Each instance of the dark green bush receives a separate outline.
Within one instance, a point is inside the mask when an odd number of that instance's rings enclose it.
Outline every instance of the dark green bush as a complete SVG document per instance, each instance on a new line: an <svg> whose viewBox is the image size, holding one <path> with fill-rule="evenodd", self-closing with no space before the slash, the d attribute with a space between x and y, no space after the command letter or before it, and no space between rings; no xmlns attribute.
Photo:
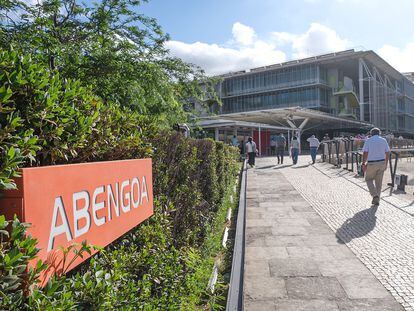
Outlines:
<svg viewBox="0 0 414 311"><path fill-rule="evenodd" d="M14 52L0 49L0 190L14 188L13 177L18 176L18 169L25 166L136 158L152 156L153 160L155 215L150 219L114 243L70 275L55 277L43 288L37 288L37 276L45 266L41 263L34 269L27 269L28 262L37 256L36 241L30 237L25 236L25 225L14 219L11 226L11 237L5 229L6 221L0 215L0 310L173 310L197 308L206 304L210 296L205 290L212 261L217 251L217 247L211 247L213 230L221 221L218 215L223 215L223 200L237 173L237 149L209 140L188 139L177 133L159 130L153 119L116 104L103 102L79 82L63 79L59 73L33 61L30 57L23 57Z"/></svg>
<svg viewBox="0 0 414 311"><path fill-rule="evenodd" d="M17 169L23 165L46 165L60 163L67 163L134 158L149 156L152 152L151 146L148 141L155 131L154 123L150 119L117 104L107 103L103 105L100 99L92 94L91 90L82 86L76 81L62 79L57 72L51 71L43 65L35 63L30 57L22 57L13 51L0 50L0 189L11 189L14 185L11 179L17 175Z"/></svg>
<svg viewBox="0 0 414 311"><path fill-rule="evenodd" d="M231 176L235 176L236 150L223 144L209 140L189 140L178 134L161 133L152 141L156 151L153 158L154 164L154 183L155 193L163 207L163 211L169 213L174 219L173 235L176 246L189 245L199 245L203 240L207 225L211 222L229 184ZM175 210L168 210L171 205Z"/></svg>
<svg viewBox="0 0 414 311"><path fill-rule="evenodd" d="M30 287L27 297L22 291L12 300L12 305L20 310L105 310L119 308L129 310L170 310L193 309L209 302L210 294L205 289L222 232L216 230L212 235L212 228L217 228L217 223L223 225L223 220L217 217L217 212L222 205L223 197L218 197L219 192L226 192L237 173L236 153L232 153L233 148L207 140L184 139L180 134L163 132L151 140L156 147L154 158L155 215L151 218L102 252L73 275L50 280L45 288ZM212 189L209 180L218 180L217 172L219 167L226 176L221 179L223 189ZM10 306L12 296L1 290L0 307ZM225 215L227 205L221 208L221 215ZM23 257L24 265L33 257ZM35 285L34 277L29 285ZM0 249L7 249L1 244ZM0 273L7 274L3 269ZM217 149L223 151L218 154Z"/></svg>

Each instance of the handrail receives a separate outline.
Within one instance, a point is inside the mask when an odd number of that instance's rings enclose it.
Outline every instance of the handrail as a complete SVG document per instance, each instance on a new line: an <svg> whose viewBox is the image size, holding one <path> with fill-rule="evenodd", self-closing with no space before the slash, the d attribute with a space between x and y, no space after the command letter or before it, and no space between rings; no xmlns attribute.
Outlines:
<svg viewBox="0 0 414 311"><path fill-rule="evenodd" d="M236 230L234 241L234 247L233 252L232 265L229 288L227 300L226 311L239 311L243 310L243 292L244 270L245 244L246 201L247 179L247 163L245 159L241 175L240 191Z"/></svg>
<svg viewBox="0 0 414 311"><path fill-rule="evenodd" d="M328 154L325 154L325 147L322 151L322 161L325 162L327 161L332 164L337 168L341 168L343 163L342 162L344 155L345 161L345 169L349 171L354 171L354 158L355 160L358 175L363 176L364 174L361 167L363 154L362 149L355 148L354 143L356 141L362 141L364 140L349 138L337 138L332 140L326 140L321 142L321 145L327 145ZM413 143L409 144L409 140L403 140L406 142L406 146L402 148L390 148L391 154L389 158L389 162L390 174L391 182L387 184L394 188L394 181L396 174L398 161L400 154L405 152L414 153ZM341 153L340 151L340 145L342 141L344 149ZM398 139L392 139L390 143L391 144L396 141L402 141ZM332 153L332 145L335 145L335 154ZM392 155L394 155L394 165L392 162ZM351 164L350 170L349 168L349 164ZM334 162L330 161L334 159ZM351 160L351 163L348 161Z"/></svg>

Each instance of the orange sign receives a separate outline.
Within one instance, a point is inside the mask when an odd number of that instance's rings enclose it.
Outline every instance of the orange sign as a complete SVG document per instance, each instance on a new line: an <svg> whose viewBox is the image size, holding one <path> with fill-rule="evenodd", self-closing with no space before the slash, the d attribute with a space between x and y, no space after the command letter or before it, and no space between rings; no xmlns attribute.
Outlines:
<svg viewBox="0 0 414 311"><path fill-rule="evenodd" d="M27 233L38 239L39 258L47 262L52 268L41 279L47 279L52 273L63 271L63 258L61 247L67 247L76 243L82 243L85 239L88 244L103 247L120 237L153 214L152 167L151 159L132 160L63 165L22 169L22 178L18 181L19 191L5 191L0 201L0 214L5 214L9 219L16 213L20 220L32 224ZM85 256L76 258L69 270L89 257L87 253ZM70 254L65 263L70 262L74 255Z"/></svg>

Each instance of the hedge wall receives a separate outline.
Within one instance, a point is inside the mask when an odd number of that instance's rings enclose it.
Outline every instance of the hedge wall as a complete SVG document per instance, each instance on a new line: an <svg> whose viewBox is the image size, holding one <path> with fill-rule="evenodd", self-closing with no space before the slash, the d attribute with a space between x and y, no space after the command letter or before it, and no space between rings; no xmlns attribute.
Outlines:
<svg viewBox="0 0 414 311"><path fill-rule="evenodd" d="M40 261L36 268L26 271L27 263L37 255L36 241L25 235L27 225L20 223L17 219L12 222L13 231L10 237L5 229L7 222L0 215L0 310L111 310L117 308L123 310L159 310L200 309L211 301L211 295L205 291L206 283L200 281L200 275L206 276L205 267L209 265L215 253L212 243L212 228L217 226L224 209L223 201L237 174L237 149L213 141L187 139L176 133L161 130L148 118L144 118L135 112L110 103L102 103L92 92L75 81L66 81L28 58L0 50L0 189L13 188L12 178L17 175L19 167L30 165L45 165L142 157L151 156L153 160L155 207L155 215L95 256L74 273L51 279L45 288L38 288L35 284L40 271L46 268ZM84 244L83 251L88 251L88 246Z"/></svg>

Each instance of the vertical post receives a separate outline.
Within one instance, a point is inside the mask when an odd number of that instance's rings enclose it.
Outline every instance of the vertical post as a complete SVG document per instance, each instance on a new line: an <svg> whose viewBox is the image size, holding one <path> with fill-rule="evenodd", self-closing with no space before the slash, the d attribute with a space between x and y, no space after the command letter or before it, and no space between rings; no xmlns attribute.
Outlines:
<svg viewBox="0 0 414 311"><path fill-rule="evenodd" d="M299 153L301 153L301 129L298 129L297 132L297 139L299 143Z"/></svg>
<svg viewBox="0 0 414 311"><path fill-rule="evenodd" d="M351 140L351 171L355 170L354 169L354 140Z"/></svg>
<svg viewBox="0 0 414 311"><path fill-rule="evenodd" d="M259 135L259 140L258 138L259 145L259 149L258 147L259 151L259 156L261 156L261 127L259 124L259 133L258 131Z"/></svg>
<svg viewBox="0 0 414 311"><path fill-rule="evenodd" d="M290 134L290 130L288 130L288 142L287 146L288 150L287 150L290 157L290 147L291 141Z"/></svg>
<svg viewBox="0 0 414 311"><path fill-rule="evenodd" d="M215 140L218 141L219 141L219 128L215 128Z"/></svg>
<svg viewBox="0 0 414 311"><path fill-rule="evenodd" d="M227 143L227 129L224 129L224 133L223 142L226 143Z"/></svg>
<svg viewBox="0 0 414 311"><path fill-rule="evenodd" d="M373 99L370 106L371 106L371 118L370 122L376 126L377 124L377 110L379 102L377 99L377 74L376 70L374 70L373 89Z"/></svg>
<svg viewBox="0 0 414 311"><path fill-rule="evenodd" d="M364 85L363 70L363 66L362 59L359 59L359 95L360 113L360 121L364 121Z"/></svg>
<svg viewBox="0 0 414 311"><path fill-rule="evenodd" d="M389 106L388 93L389 95L388 86L388 78L387 74L384 74L385 88L385 127L387 132L389 133L390 130L389 125Z"/></svg>
<svg viewBox="0 0 414 311"><path fill-rule="evenodd" d="M397 82L397 80L395 80L395 93L396 93L395 95L397 99L396 108L396 112L395 116L396 122L396 130L398 131L400 130L398 118L397 113L399 108L398 97L399 90Z"/></svg>

